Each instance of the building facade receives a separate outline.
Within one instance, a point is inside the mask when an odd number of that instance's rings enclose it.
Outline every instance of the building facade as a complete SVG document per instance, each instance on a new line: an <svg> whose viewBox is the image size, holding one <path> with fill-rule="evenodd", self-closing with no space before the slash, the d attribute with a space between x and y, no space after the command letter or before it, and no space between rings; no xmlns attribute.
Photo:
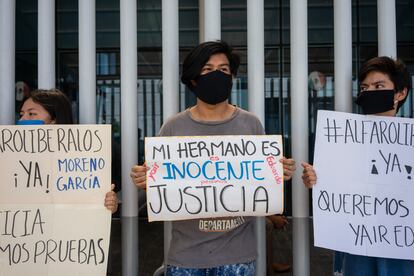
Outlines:
<svg viewBox="0 0 414 276"><path fill-rule="evenodd" d="M290 37L289 0L264 0L265 86L265 131L270 134L283 134L286 139L287 156L290 152ZM120 2L115 0L96 0L96 122L112 124L114 141L114 182L120 181L120 146L120 119L121 115L120 98ZM143 137L156 135L162 123L162 28L161 1L142 0L137 2L138 104L138 125L140 141L139 160L143 161ZM308 0L308 47L310 151L311 156L317 109L334 109L334 23L333 0ZM56 0L55 14L56 46L56 85L72 99L75 118L79 114L78 1L66 0ZM38 60L37 1L25 0L16 0L16 76L17 89L34 89L38 87ZM241 65L239 73L234 83L231 102L247 109L247 11L246 0L221 0L221 38L233 46L241 56ZM353 91L349 92L356 96L358 85L357 75L359 66L366 60L378 55L377 36L377 0L352 0L352 49ZM414 75L414 1L396 0L397 54L408 66ZM199 2L195 0L179 0L179 42L180 64L187 52L199 42ZM180 84L180 110L184 109L195 102L195 97ZM413 97L411 93L407 103L401 111L401 116L414 117ZM320 77L324 80L321 86L315 88L313 84ZM16 112L20 104L16 99ZM352 110L357 111L354 104Z"/></svg>
<svg viewBox="0 0 414 276"><path fill-rule="evenodd" d="M291 82L291 22L290 18L291 0L264 0L264 123L267 134L282 134L285 139L285 151L287 156L291 156L292 141ZM112 124L113 138L113 181L121 184L122 173L121 165L121 119L127 115L122 113L121 101L122 97L121 84L121 42L122 0L97 0L95 4L96 44L96 90L93 94L96 104L96 123ZM144 137L156 135L165 117L163 105L163 81L162 0L137 0L136 4L137 28L137 126L138 136L137 156L140 163L144 160L143 151ZM308 91L302 92L307 95L309 135L309 160L312 160L316 114L318 109L334 110L335 106L335 57L334 0L307 0L307 25L308 59L307 67L308 75ZM73 112L78 123L82 96L79 83L79 1L67 0L54 0L55 85L68 95L73 105ZM39 68L44 60L39 60L39 8L38 1L26 0L15 0L15 117L17 121L20 103L24 94L39 87ZM255 95L248 91L248 43L247 0L220 0L221 38L234 47L241 57L241 65L238 76L234 81L231 102L245 109L249 109L249 95ZM358 91L358 68L366 60L378 55L379 17L377 0L350 0L352 4L352 88L349 92L354 99ZM401 58L407 65L414 78L414 0L395 0L396 36L397 57ZM178 4L179 60L180 65L190 49L199 43L202 34L200 0L179 0ZM195 96L180 83L178 93L180 111L195 103ZM414 118L414 98L412 92L399 115ZM286 185L286 214L292 214L291 187ZM359 112L353 103L352 111Z"/></svg>

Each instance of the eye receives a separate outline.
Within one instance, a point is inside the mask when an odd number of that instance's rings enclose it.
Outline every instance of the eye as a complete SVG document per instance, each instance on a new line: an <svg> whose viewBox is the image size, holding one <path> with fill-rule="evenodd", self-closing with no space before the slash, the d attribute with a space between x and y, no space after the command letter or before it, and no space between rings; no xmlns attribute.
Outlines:
<svg viewBox="0 0 414 276"><path fill-rule="evenodd" d="M365 87L360 87L360 91L366 91L367 89L367 87L363 86Z"/></svg>
<svg viewBox="0 0 414 276"><path fill-rule="evenodd" d="M374 87L377 89L385 88L384 87L384 85L382 84L378 84Z"/></svg>
<svg viewBox="0 0 414 276"><path fill-rule="evenodd" d="M204 67L203 69L202 67L201 74L206 73L211 71L211 68L209 67Z"/></svg>

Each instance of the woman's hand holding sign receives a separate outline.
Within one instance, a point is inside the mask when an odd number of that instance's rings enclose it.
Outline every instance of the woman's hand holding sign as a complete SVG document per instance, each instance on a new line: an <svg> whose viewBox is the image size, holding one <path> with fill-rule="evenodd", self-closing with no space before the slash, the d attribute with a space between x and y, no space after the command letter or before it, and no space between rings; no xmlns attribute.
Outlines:
<svg viewBox="0 0 414 276"><path fill-rule="evenodd" d="M106 192L105 200L104 204L107 209L111 211L111 213L115 213L117 211L118 207L118 199L116 193L112 190L114 190L115 186L114 184L111 184L111 191L107 193Z"/></svg>
<svg viewBox="0 0 414 276"><path fill-rule="evenodd" d="M134 184L139 188L146 190L146 173L149 168L144 164L142 165L134 165L131 170L130 176Z"/></svg>

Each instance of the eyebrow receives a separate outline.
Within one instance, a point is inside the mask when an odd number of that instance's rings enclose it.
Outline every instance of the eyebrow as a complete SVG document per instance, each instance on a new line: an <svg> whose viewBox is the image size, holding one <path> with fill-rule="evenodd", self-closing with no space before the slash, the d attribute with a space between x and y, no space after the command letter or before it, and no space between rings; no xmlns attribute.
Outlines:
<svg viewBox="0 0 414 276"><path fill-rule="evenodd" d="M376 85L377 84L381 84L387 82L384 80L378 80L380 81L376 81L372 83L370 83ZM367 86L370 84L368 83L361 83L361 86Z"/></svg>
<svg viewBox="0 0 414 276"><path fill-rule="evenodd" d="M30 108L26 110L21 110L21 112L27 111L25 112L32 111L34 110L35 111L38 109L34 108Z"/></svg>
<svg viewBox="0 0 414 276"><path fill-rule="evenodd" d="M218 67L225 66L230 66L229 63L221 63L223 64L219 64ZM213 64L209 63L207 63L203 66L213 66Z"/></svg>

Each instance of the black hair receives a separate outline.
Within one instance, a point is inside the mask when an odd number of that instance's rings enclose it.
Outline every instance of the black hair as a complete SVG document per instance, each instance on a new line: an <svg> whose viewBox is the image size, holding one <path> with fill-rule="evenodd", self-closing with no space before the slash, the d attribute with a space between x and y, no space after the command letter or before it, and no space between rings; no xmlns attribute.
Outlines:
<svg viewBox="0 0 414 276"><path fill-rule="evenodd" d="M410 74L406 66L402 60L398 59L393 59L389 57L385 56L379 56L371 59L364 63L361 68L359 74L359 81L360 83L366 78L369 73L374 72L380 72L387 75L394 84L395 93L401 91L406 88L407 90L407 96L403 100L398 103L397 111L405 102L412 87L412 83Z"/></svg>
<svg viewBox="0 0 414 276"><path fill-rule="evenodd" d="M52 89L46 90L38 89L40 90L35 90L31 92L30 96L25 99L22 104L29 99L31 99L36 103L40 105L47 111L50 116L52 120L54 120L56 124L73 124L73 118L70 100L68 98L64 93L57 89Z"/></svg>
<svg viewBox="0 0 414 276"><path fill-rule="evenodd" d="M183 62L181 80L191 91L194 87L190 80L195 80L200 74L203 67L208 61L212 55L220 53L224 53L229 61L230 69L232 75L236 76L240 62L240 58L226 42L222 41L208 41L200 44L190 51L190 52L186 57Z"/></svg>

